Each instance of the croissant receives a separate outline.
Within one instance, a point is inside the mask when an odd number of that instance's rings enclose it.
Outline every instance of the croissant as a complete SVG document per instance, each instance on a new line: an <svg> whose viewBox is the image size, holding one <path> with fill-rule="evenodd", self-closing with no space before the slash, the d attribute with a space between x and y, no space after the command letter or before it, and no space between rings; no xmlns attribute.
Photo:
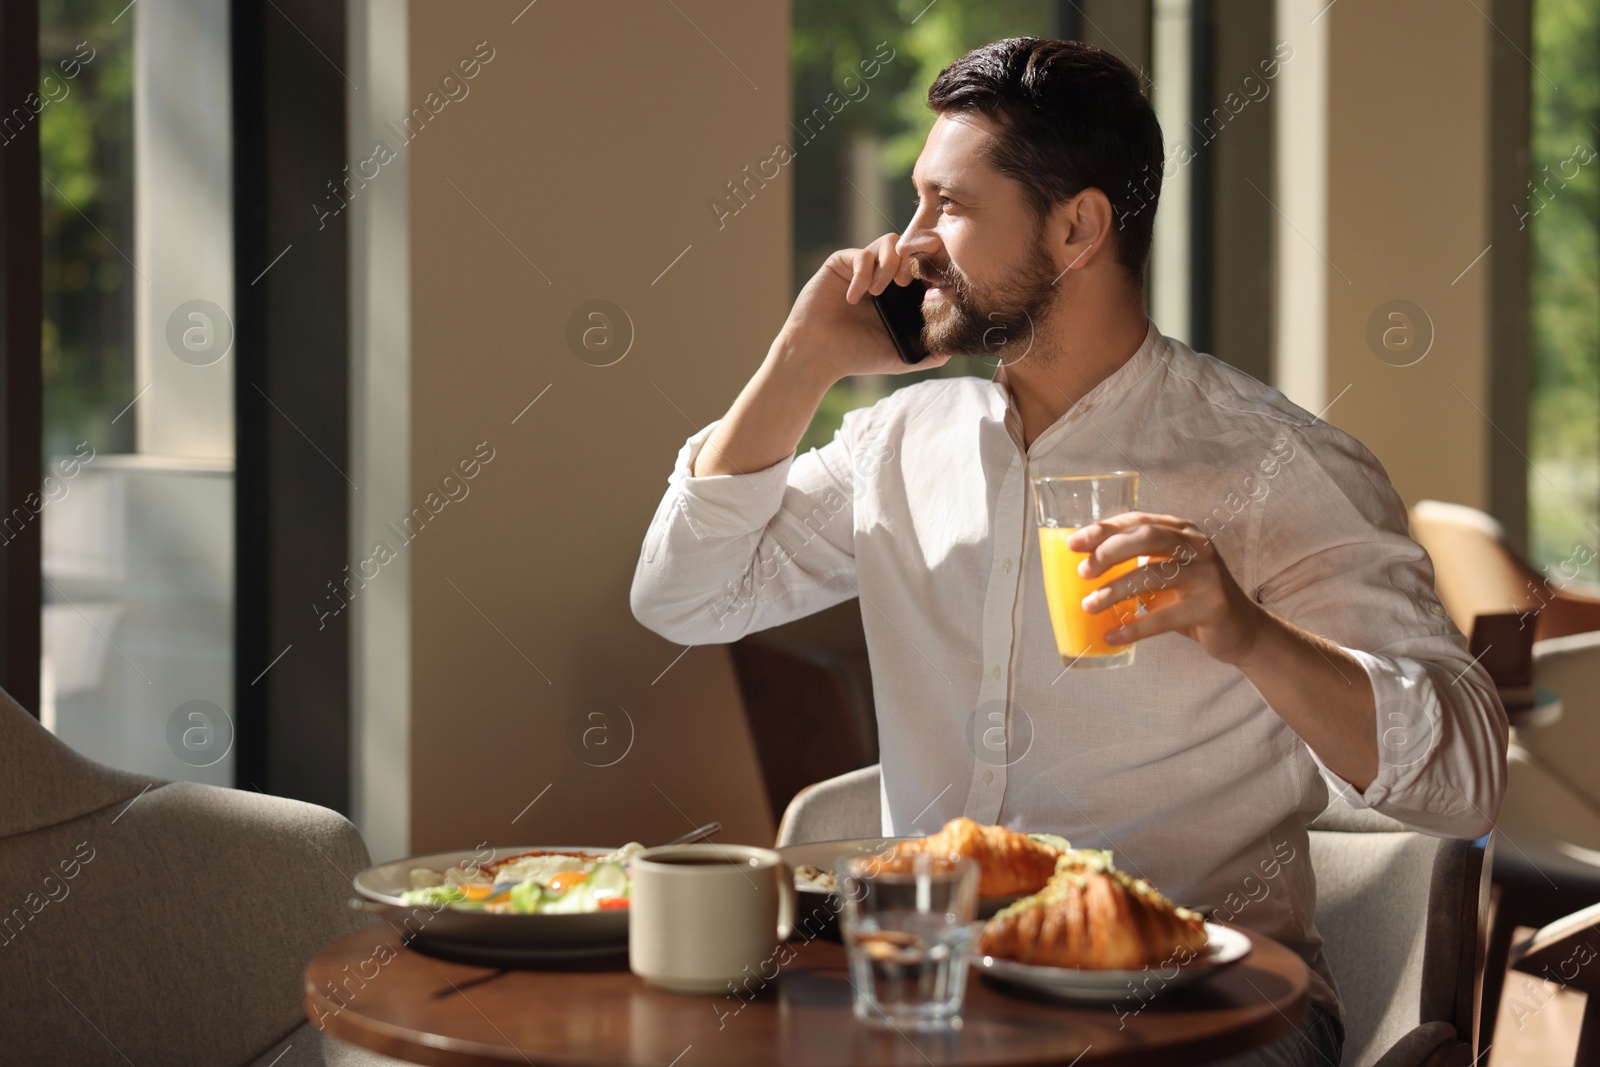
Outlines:
<svg viewBox="0 0 1600 1067"><path fill-rule="evenodd" d="M1112 866L1109 851L1075 850L1062 854L1056 870L1042 890L1003 909L987 922L977 944L980 954L1036 965L1092 969L1132 969L1184 961L1201 951L1208 941L1201 915L1175 905L1143 880L1136 880Z"/></svg>
<svg viewBox="0 0 1600 1067"><path fill-rule="evenodd" d="M1044 886L1054 871L1062 850L1005 827L981 825L969 818L955 818L932 836L900 843L885 858L880 869L893 870L909 869L911 860L920 852L936 857L961 856L976 860L980 869L979 897L1011 896L1036 892Z"/></svg>

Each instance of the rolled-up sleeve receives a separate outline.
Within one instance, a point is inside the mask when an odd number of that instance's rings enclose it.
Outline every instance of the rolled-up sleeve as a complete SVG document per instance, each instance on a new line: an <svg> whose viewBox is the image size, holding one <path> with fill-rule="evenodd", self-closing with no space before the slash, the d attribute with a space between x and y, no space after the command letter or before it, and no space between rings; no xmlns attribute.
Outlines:
<svg viewBox="0 0 1600 1067"><path fill-rule="evenodd" d="M1372 782L1361 791L1332 771L1306 746L1331 791L1353 807L1370 807L1425 833L1471 839L1491 830L1506 784L1507 716L1491 680L1467 650L1467 642L1447 616L1434 591L1432 566L1423 548L1410 538L1405 507L1376 458L1354 439L1322 422L1298 430L1293 451L1265 496L1256 553L1255 599L1300 627L1336 642L1358 662L1364 674L1350 683L1371 685L1380 768Z"/></svg>
<svg viewBox="0 0 1600 1067"><path fill-rule="evenodd" d="M749 633L818 611L855 595L851 466L846 434L842 430L829 444L750 473L696 476L691 473L696 458L715 427L715 421L689 438L678 453L666 491L648 528L633 579L630 600L635 617L650 630L682 644L726 643Z"/></svg>

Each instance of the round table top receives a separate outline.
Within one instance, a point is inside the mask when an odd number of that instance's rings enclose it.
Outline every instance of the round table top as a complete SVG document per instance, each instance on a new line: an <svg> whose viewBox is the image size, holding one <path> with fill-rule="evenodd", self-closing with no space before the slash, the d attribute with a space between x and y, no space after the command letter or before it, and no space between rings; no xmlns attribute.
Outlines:
<svg viewBox="0 0 1600 1067"><path fill-rule="evenodd" d="M844 949L829 940L794 941L795 956L768 987L751 997L677 994L652 988L628 970L625 952L615 958L545 970L505 970L448 962L405 948L393 928L379 926L339 939L313 959L306 972L305 1003L309 1019L340 1039L401 1059L435 1065L535 1063L543 1067L638 1065L689 1067L872 1064L935 1067L945 1064L981 1065L1164 1064L1210 1060L1264 1045L1302 1024L1307 1011L1308 970L1297 955L1269 938L1250 933L1254 948L1246 959L1195 985L1101 1007L1028 999L1006 993L970 972L960 1032L926 1033L878 1029L855 1021Z"/></svg>

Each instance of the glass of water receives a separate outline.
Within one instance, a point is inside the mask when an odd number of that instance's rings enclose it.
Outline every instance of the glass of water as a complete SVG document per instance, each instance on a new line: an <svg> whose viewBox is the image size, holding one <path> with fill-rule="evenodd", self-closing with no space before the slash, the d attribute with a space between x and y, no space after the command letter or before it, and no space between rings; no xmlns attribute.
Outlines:
<svg viewBox="0 0 1600 1067"><path fill-rule="evenodd" d="M835 871L838 891L843 901L841 926L850 966L855 1017L870 1025L920 1030L959 1029L977 901L978 863L962 857L938 858L919 853L910 864L889 865L870 853L841 857Z"/></svg>

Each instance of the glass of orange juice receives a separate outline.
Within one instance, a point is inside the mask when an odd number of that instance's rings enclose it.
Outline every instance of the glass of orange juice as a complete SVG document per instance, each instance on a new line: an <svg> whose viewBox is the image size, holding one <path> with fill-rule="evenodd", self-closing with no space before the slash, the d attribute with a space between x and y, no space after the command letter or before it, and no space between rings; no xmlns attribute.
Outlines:
<svg viewBox="0 0 1600 1067"><path fill-rule="evenodd" d="M1078 565L1088 554L1069 549L1068 538L1080 528L1137 508L1138 472L1118 471L1096 475L1032 477L1031 481L1036 511L1045 591L1054 633L1063 666L1075 669L1114 668L1133 664L1134 645L1107 645L1105 634L1136 617L1139 600L1132 597L1090 615L1080 605L1085 596L1137 568L1143 559L1128 560L1089 580L1078 575Z"/></svg>

